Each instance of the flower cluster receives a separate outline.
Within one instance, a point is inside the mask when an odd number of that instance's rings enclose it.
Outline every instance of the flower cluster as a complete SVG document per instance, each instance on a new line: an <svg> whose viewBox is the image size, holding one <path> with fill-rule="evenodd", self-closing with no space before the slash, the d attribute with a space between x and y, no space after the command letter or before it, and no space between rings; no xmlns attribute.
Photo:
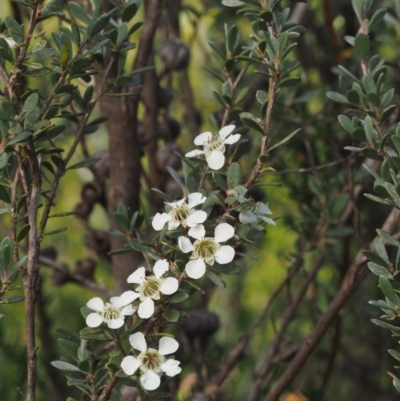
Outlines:
<svg viewBox="0 0 400 401"><path fill-rule="evenodd" d="M194 192L177 201L165 203L165 212L156 214L152 220L152 227L157 231L162 231L167 224L168 231L176 231L167 234L176 239L179 251L188 255L184 270L188 278L197 279L203 277L208 266L228 264L233 261L235 254L234 247L226 243L235 237L235 227L223 221L218 224L206 223L208 213L198 207L206 202L207 198L201 192ZM93 311L86 317L86 322L89 327L97 327L104 323L111 329L121 328L124 324L126 316L133 315L136 311L139 318L148 319L154 314L155 304L163 296L170 296L179 290L179 282L170 270L170 263L166 258L155 262L151 272L146 271L146 267L140 266L128 277L127 282L133 284L133 290L124 292L120 297L113 297L106 304L99 298L92 298L86 305ZM162 374L172 377L181 372L180 361L165 356L175 353L179 346L177 341L167 336L160 337L158 348L148 347L144 333L137 332L129 336L129 341L132 348L132 355L125 356L121 362L121 368L126 375L131 376L138 374L143 388L150 391L159 388ZM203 133L195 138L195 145L203 146L203 150L195 150L186 154L187 158L204 154L210 168L214 170L221 169L225 163L225 146L238 142L240 134L231 135L236 126L230 125L223 128L215 136L210 132ZM257 229L257 223L261 222L275 225L275 221L268 217L272 213L267 204L245 198L247 188L239 185L226 191L228 196L223 200L239 213L238 219L241 224L253 225L253 229ZM212 235L210 226L215 226Z"/></svg>

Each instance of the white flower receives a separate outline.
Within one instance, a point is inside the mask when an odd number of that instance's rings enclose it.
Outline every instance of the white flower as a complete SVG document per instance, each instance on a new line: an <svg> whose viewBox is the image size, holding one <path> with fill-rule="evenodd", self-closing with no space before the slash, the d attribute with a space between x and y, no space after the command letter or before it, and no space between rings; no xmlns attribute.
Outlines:
<svg viewBox="0 0 400 401"><path fill-rule="evenodd" d="M140 284L136 289L135 295L135 299L140 298L141 302L138 309L138 314L140 318L145 319L150 318L154 312L154 300L160 300L160 293L166 295L170 295L174 293L178 290L179 284L178 280L173 277L162 278L163 274L169 270L169 264L167 260L163 259L164 260L158 260L153 267L154 275L146 276L144 267L140 267L127 278L128 283Z"/></svg>
<svg viewBox="0 0 400 401"><path fill-rule="evenodd" d="M132 315L136 310L132 308L131 303L137 298L135 293L132 291L126 291L119 297L114 297L110 298L110 303L104 303L102 299L97 297L92 299L87 302L87 306L95 312L88 315L86 319L86 324L90 327L98 327L103 322L107 323L108 327L114 329L120 328L124 323L125 316Z"/></svg>
<svg viewBox="0 0 400 401"><path fill-rule="evenodd" d="M242 224L248 224L255 223L259 220L261 220L268 224L276 225L275 221L265 216L266 215L272 214L272 211L269 209L268 204L264 204L263 202L256 202L253 208L247 211L239 213L239 219Z"/></svg>
<svg viewBox="0 0 400 401"><path fill-rule="evenodd" d="M182 236L178 237L178 244L181 251L185 253L192 252L191 259L186 265L185 270L187 275L193 279L197 279L203 276L206 270L206 264L213 265L215 261L220 264L225 264L229 263L233 260L235 253L234 248L228 245L221 246L220 243L224 242L233 237L234 233L234 228L225 222L216 226L215 231L214 238L210 237L204 237L205 233L204 227L202 226L197 230L190 235L197 240L192 244L190 240L186 237Z"/></svg>
<svg viewBox="0 0 400 401"><path fill-rule="evenodd" d="M165 356L174 353L178 349L179 344L175 339L165 336L160 338L158 350L152 348L148 348L143 333L139 332L129 336L129 341L132 347L141 352L137 357L131 356L126 356L121 363L121 367L125 374L131 376L140 368L141 374L140 381L143 387L147 390L154 390L158 388L161 381L160 377L163 372L168 376L172 377L180 373L181 369L179 366L180 362L173 359L166 359Z"/></svg>
<svg viewBox="0 0 400 401"><path fill-rule="evenodd" d="M182 227L193 227L196 225L205 221L207 217L207 213L205 211L192 209L196 206L205 202L207 198L197 191L187 196L188 202L186 202L186 197L176 202L166 203L170 208L169 213L157 213L154 217L152 223L153 228L157 231L163 230L164 224L168 222L168 229L171 230L175 229L182 225Z"/></svg>
<svg viewBox="0 0 400 401"><path fill-rule="evenodd" d="M214 135L210 132L206 132L202 133L195 138L194 143L199 146L203 146L205 150L194 150L184 155L187 157L195 157L204 153L209 167L214 170L218 170L223 167L225 160L225 145L229 145L237 142L240 138L241 134L230 135L235 128L235 125L228 125L221 129L218 134Z"/></svg>

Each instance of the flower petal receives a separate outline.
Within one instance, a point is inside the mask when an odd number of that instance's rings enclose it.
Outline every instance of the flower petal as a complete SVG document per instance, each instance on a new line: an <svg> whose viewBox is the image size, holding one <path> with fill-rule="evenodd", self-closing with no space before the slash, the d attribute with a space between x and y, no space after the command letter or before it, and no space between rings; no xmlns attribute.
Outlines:
<svg viewBox="0 0 400 401"><path fill-rule="evenodd" d="M176 360L172 359L168 359L166 362L161 365L162 372L163 370L167 376L172 377L180 373L182 369L179 366L180 362Z"/></svg>
<svg viewBox="0 0 400 401"><path fill-rule="evenodd" d="M157 260L154 265L153 270L154 273L157 278L160 278L163 274L169 270L169 264L168 260L164 259L160 260Z"/></svg>
<svg viewBox="0 0 400 401"><path fill-rule="evenodd" d="M193 227L188 231L188 235L192 237L192 238L199 239L204 238L205 234L205 229L203 225L201 224L197 224L197 225Z"/></svg>
<svg viewBox="0 0 400 401"><path fill-rule="evenodd" d="M202 155L206 152L199 150L194 150L192 151L191 151L185 154L185 157L189 158L191 157L195 157L201 155Z"/></svg>
<svg viewBox="0 0 400 401"><path fill-rule="evenodd" d="M96 297L91 299L87 302L87 306L91 309L96 311L100 311L100 312L104 310L104 303L102 299L98 297Z"/></svg>
<svg viewBox="0 0 400 401"><path fill-rule="evenodd" d="M197 224L202 223L207 219L207 214L205 211L199 210L195 210L187 217L186 221L186 225L189 227L193 227Z"/></svg>
<svg viewBox="0 0 400 401"><path fill-rule="evenodd" d="M124 318L122 317L118 317L120 318L108 320L107 323L108 327L112 329L117 329L123 326L124 324Z"/></svg>
<svg viewBox="0 0 400 401"><path fill-rule="evenodd" d="M103 320L102 316L97 313L90 313L86 318L86 323L88 327L93 327L91 328L98 327L103 321Z"/></svg>
<svg viewBox="0 0 400 401"><path fill-rule="evenodd" d="M204 196L199 192L195 192L188 195L188 205L190 209L191 209L196 206L205 202L207 198Z"/></svg>
<svg viewBox="0 0 400 401"><path fill-rule="evenodd" d="M166 355L174 353L178 350L179 346L179 343L174 339L170 337L165 336L161 338L159 342L159 346L158 350L161 355Z"/></svg>
<svg viewBox="0 0 400 401"><path fill-rule="evenodd" d="M223 139L227 138L235 128L235 125L229 125L220 129L218 135Z"/></svg>
<svg viewBox="0 0 400 401"><path fill-rule="evenodd" d="M156 213L156 214L153 218L152 222L152 226L154 229L154 230L158 231L162 230L166 222L168 222L171 218L171 216L169 214L165 213L159 214L161 213Z"/></svg>
<svg viewBox="0 0 400 401"><path fill-rule="evenodd" d="M139 297L139 294L133 291L129 290L121 294L120 298L119 296L120 305L122 306L126 306L129 304L130 304Z"/></svg>
<svg viewBox="0 0 400 401"><path fill-rule="evenodd" d="M204 260L200 259L196 259L194 260L190 260L186 265L185 269L186 273L190 278L197 279L201 277L205 274L206 268L206 266Z"/></svg>
<svg viewBox="0 0 400 401"><path fill-rule="evenodd" d="M144 267L140 267L128 277L127 282L130 283L140 284L144 283L145 279L145 269Z"/></svg>
<svg viewBox="0 0 400 401"><path fill-rule="evenodd" d="M257 217L253 212L249 211L244 211L246 212L241 212L239 215L239 221L243 224L251 224L257 222Z"/></svg>
<svg viewBox="0 0 400 401"><path fill-rule="evenodd" d="M145 389L150 391L153 390L157 389L160 385L161 381L160 377L155 373L152 371L148 371L143 374L142 375L140 379L141 384Z"/></svg>
<svg viewBox="0 0 400 401"><path fill-rule="evenodd" d="M230 136L224 140L224 143L229 145L232 144L236 143L240 138L242 136L239 134L235 134Z"/></svg>
<svg viewBox="0 0 400 401"><path fill-rule="evenodd" d="M220 264L225 264L230 263L233 259L235 255L235 251L234 248L228 245L224 245L226 246L223 246L216 252L215 257L216 262Z"/></svg>
<svg viewBox="0 0 400 401"><path fill-rule="evenodd" d="M129 375L129 376L133 375L136 371L141 365L141 363L139 360L132 356L125 356L121 363L121 367L125 374Z"/></svg>
<svg viewBox="0 0 400 401"><path fill-rule="evenodd" d="M176 292L177 291L179 287L179 283L177 279L173 277L167 277L161 285L159 291L160 289L160 292L166 295L170 295Z"/></svg>
<svg viewBox="0 0 400 401"><path fill-rule="evenodd" d="M222 168L225 162L225 157L224 153L218 150L214 150L216 151L212 151L206 158L207 162L210 168L214 170L218 170Z"/></svg>
<svg viewBox="0 0 400 401"><path fill-rule="evenodd" d="M223 223L216 226L215 231L215 235L214 239L217 243L224 242L233 237L235 229L230 225L226 223Z"/></svg>
<svg viewBox="0 0 400 401"><path fill-rule="evenodd" d="M138 309L138 313L139 317L143 319L147 319L151 317L153 315L154 311L154 302L151 298L147 298L142 302L141 302Z"/></svg>
<svg viewBox="0 0 400 401"><path fill-rule="evenodd" d="M140 332L138 332L134 334L129 336L129 341L132 347L137 350L141 352L145 352L147 350L147 346L144 334Z"/></svg>
<svg viewBox="0 0 400 401"><path fill-rule="evenodd" d="M183 253L187 253L192 251L194 250L193 246L191 242L187 237L181 236L178 239L178 245L181 250Z"/></svg>
<svg viewBox="0 0 400 401"><path fill-rule="evenodd" d="M194 144L198 146L201 146L207 143L212 137L212 132L206 132L199 134L194 140Z"/></svg>
<svg viewBox="0 0 400 401"><path fill-rule="evenodd" d="M125 316L133 315L136 311L136 309L131 306L133 305L128 305L122 308L121 314ZM140 296L138 293L138 297Z"/></svg>

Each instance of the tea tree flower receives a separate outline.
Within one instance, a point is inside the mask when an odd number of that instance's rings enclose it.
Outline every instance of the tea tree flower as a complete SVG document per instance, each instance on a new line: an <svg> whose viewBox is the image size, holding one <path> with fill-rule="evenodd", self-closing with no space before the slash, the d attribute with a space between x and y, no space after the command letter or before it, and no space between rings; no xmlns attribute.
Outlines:
<svg viewBox="0 0 400 401"><path fill-rule="evenodd" d="M242 224L249 224L256 223L261 220L268 224L276 225L275 221L265 216L272 214L272 211L269 209L268 204L264 204L263 202L256 202L253 208L247 211L239 213L239 219Z"/></svg>
<svg viewBox="0 0 400 401"><path fill-rule="evenodd" d="M203 276L206 270L206 264L213 265L215 261L220 264L225 264L229 263L233 260L235 253L234 248L228 245L222 245L219 243L224 242L233 237L234 233L234 228L225 222L216 226L214 237L205 237L205 232L204 227L201 227L190 234L197 240L193 244L187 237L181 236L178 239L178 244L181 251L185 253L192 252L191 259L186 265L185 269L186 273L190 278L197 279Z"/></svg>
<svg viewBox="0 0 400 401"><path fill-rule="evenodd" d="M129 341L132 347L141 353L136 357L130 355L125 357L121 363L121 367L125 374L132 376L139 368L141 374L140 381L143 387L147 390L154 390L158 388L161 382L160 376L164 373L168 376L172 377L180 373L181 369L179 366L180 362L173 359L166 359L165 356L174 353L178 349L179 344L175 339L165 336L160 338L158 349L148 348L144 335L140 332L139 332L129 336Z"/></svg>
<svg viewBox="0 0 400 401"><path fill-rule="evenodd" d="M188 197L182 199L177 202L166 203L170 209L168 213L157 213L154 217L152 223L153 228L157 231L162 230L165 224L168 222L168 229L171 230L176 229L181 225L184 227L192 227L205 221L207 217L207 212L200 210L195 210L194 207L205 202L207 198L198 192L188 194Z"/></svg>
<svg viewBox="0 0 400 401"><path fill-rule="evenodd" d="M128 283L140 284L134 291L135 299L139 298L141 302L138 309L138 314L140 318L146 319L151 317L154 312L154 300L160 300L160 293L166 295L170 295L174 293L178 290L179 284L178 280L173 277L168 277L164 278L162 277L169 269L169 265L168 261L164 259L165 260L158 260L153 267L154 275L146 276L145 269L144 267L140 267L127 278Z"/></svg>
<svg viewBox="0 0 400 401"><path fill-rule="evenodd" d="M98 297L92 299L87 302L87 306L95 312L89 314L86 319L86 324L90 327L98 327L102 322L107 323L108 327L113 329L117 329L123 326L125 317L131 315L136 311L131 304L136 298L135 292L131 291L126 291L119 297L111 297L109 303L104 303L102 299Z"/></svg>
<svg viewBox="0 0 400 401"><path fill-rule="evenodd" d="M204 150L194 150L186 154L186 157L193 157L204 154L210 168L214 170L218 170L222 168L225 163L225 145L229 145L237 142L240 138L241 134L230 135L235 128L234 124L223 127L215 136L210 132L204 132L197 136L194 141L195 145L203 146Z"/></svg>

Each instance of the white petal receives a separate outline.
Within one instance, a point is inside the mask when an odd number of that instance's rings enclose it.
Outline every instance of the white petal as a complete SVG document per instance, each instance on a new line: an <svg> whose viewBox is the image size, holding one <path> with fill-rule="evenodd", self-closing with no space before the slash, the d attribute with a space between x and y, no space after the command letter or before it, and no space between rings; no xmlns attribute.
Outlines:
<svg viewBox="0 0 400 401"><path fill-rule="evenodd" d="M195 210L187 217L186 221L186 225L189 227L193 227L197 224L202 223L207 219L207 214L205 211L199 210Z"/></svg>
<svg viewBox="0 0 400 401"><path fill-rule="evenodd" d="M182 369L179 366L180 362L176 360L172 359L170 359L161 365L162 372L163 370L167 376L172 377L180 373Z"/></svg>
<svg viewBox="0 0 400 401"><path fill-rule="evenodd" d="M141 365L140 361L134 357L132 356L125 356L121 363L121 367L125 374L129 375L129 376L133 375L136 371Z"/></svg>
<svg viewBox="0 0 400 401"><path fill-rule="evenodd" d="M196 260L192 260L187 263L185 269L186 273L190 278L197 279L201 277L205 274L206 269L205 262L201 259L194 259Z"/></svg>
<svg viewBox="0 0 400 401"><path fill-rule="evenodd" d="M217 243L224 242L233 237L235 229L230 225L226 223L223 223L216 226L215 231L215 235L214 239Z"/></svg>
<svg viewBox="0 0 400 401"><path fill-rule="evenodd" d="M136 309L131 306L133 305L128 305L126 306L122 309L121 314L125 316L133 315L136 311ZM140 296L138 293L138 297Z"/></svg>
<svg viewBox="0 0 400 401"><path fill-rule="evenodd" d="M110 298L110 302L113 307L117 309L121 307L122 307L121 300L120 302L120 298L119 296L115 296Z"/></svg>
<svg viewBox="0 0 400 401"><path fill-rule="evenodd" d="M138 309L138 313L139 317L143 319L147 319L151 317L153 315L154 311L154 301L150 298L148 298L141 302Z"/></svg>
<svg viewBox="0 0 400 401"><path fill-rule="evenodd" d="M204 153L204 151L198 150L194 150L192 151L191 151L185 154L185 157L191 158L189 157L195 157L201 155L205 154Z"/></svg>
<svg viewBox="0 0 400 401"><path fill-rule="evenodd" d="M157 213L154 217L152 221L152 226L154 229L154 230L158 231L162 230L166 222L168 222L171 218L171 216L169 214L165 213L159 214L161 213Z"/></svg>
<svg viewBox="0 0 400 401"><path fill-rule="evenodd" d="M219 264L223 264L230 263L233 259L235 255L235 252L234 248L228 245L224 245L226 246L223 246L217 251L215 255L215 259Z"/></svg>
<svg viewBox="0 0 400 401"><path fill-rule="evenodd" d="M173 277L167 277L161 285L159 291L160 289L160 292L166 295L170 295L176 292L177 291L179 287L179 283L177 279Z"/></svg>
<svg viewBox="0 0 400 401"><path fill-rule="evenodd" d="M130 304L139 297L139 294L133 291L129 290L121 294L120 298L119 296L119 301L121 306L126 306L129 304Z"/></svg>
<svg viewBox="0 0 400 401"><path fill-rule="evenodd" d="M210 132L206 132L199 134L194 140L194 144L200 146L201 146L207 143L212 137L212 133Z"/></svg>
<svg viewBox="0 0 400 401"><path fill-rule="evenodd" d="M113 329L117 329L123 326L124 324L124 319L121 317L117 319L112 319L108 321L107 322L108 327Z"/></svg>
<svg viewBox="0 0 400 401"><path fill-rule="evenodd" d="M224 143L229 145L232 144L236 143L240 138L242 136L239 134L235 134L230 136L224 140Z"/></svg>
<svg viewBox="0 0 400 401"><path fill-rule="evenodd" d="M160 378L157 374L152 371L148 371L143 374L142 375L140 379L141 384L145 389L150 391L158 388L161 382Z"/></svg>
<svg viewBox="0 0 400 401"><path fill-rule="evenodd" d="M204 196L199 192L195 192L188 195L188 205L190 209L191 209L196 206L205 202L207 198Z"/></svg>
<svg viewBox="0 0 400 401"><path fill-rule="evenodd" d="M93 327L91 328L97 327L103 322L103 318L97 313L90 313L86 318L86 323L88 327Z"/></svg>
<svg viewBox="0 0 400 401"><path fill-rule="evenodd" d="M141 352L145 352L147 350L147 346L144 334L140 332L138 332L134 334L129 336L129 341L132 347L137 350Z"/></svg>
<svg viewBox="0 0 400 401"><path fill-rule="evenodd" d="M225 162L225 157L223 152L216 150L210 153L206 158L208 164L210 168L214 170L218 170L222 168Z"/></svg>
<svg viewBox="0 0 400 401"><path fill-rule="evenodd" d="M255 208L255 213L258 214L272 214L272 212L269 208L268 204L264 204L263 202L257 202Z"/></svg>
<svg viewBox="0 0 400 401"><path fill-rule="evenodd" d="M201 224L199 224L193 227L188 231L188 235L192 237L192 238L199 239L204 238L205 234L205 229L203 225Z"/></svg>
<svg viewBox="0 0 400 401"><path fill-rule="evenodd" d="M192 251L194 250L193 246L191 242L187 237L181 236L178 239L178 243L179 247L183 253L187 253Z"/></svg>
<svg viewBox="0 0 400 401"><path fill-rule="evenodd" d="M223 139L227 138L235 128L235 125L230 125L223 127L219 132L219 136Z"/></svg>
<svg viewBox="0 0 400 401"><path fill-rule="evenodd" d="M159 346L158 350L161 355L166 355L171 354L176 352L179 347L179 343L174 339L170 337L165 336L161 338L159 342Z"/></svg>
<svg viewBox="0 0 400 401"><path fill-rule="evenodd" d="M272 219L268 218L264 216L259 216L259 218L268 224L276 226L276 222Z"/></svg>
<svg viewBox="0 0 400 401"><path fill-rule="evenodd" d="M154 263L153 271L156 277L159 278L166 272L169 270L169 264L168 260L164 259L160 260L157 260L155 264Z"/></svg>
<svg viewBox="0 0 400 401"><path fill-rule="evenodd" d="M104 310L104 303L102 299L98 297L90 299L87 303L87 306L91 309L96 311L100 311L100 312Z"/></svg>
<svg viewBox="0 0 400 401"><path fill-rule="evenodd" d="M257 222L257 216L253 213L250 211L244 211L246 212L241 212L239 215L239 219L242 224L249 224Z"/></svg>
<svg viewBox="0 0 400 401"><path fill-rule="evenodd" d="M140 267L128 277L127 282L130 283L141 284L145 282L145 269L144 267Z"/></svg>

